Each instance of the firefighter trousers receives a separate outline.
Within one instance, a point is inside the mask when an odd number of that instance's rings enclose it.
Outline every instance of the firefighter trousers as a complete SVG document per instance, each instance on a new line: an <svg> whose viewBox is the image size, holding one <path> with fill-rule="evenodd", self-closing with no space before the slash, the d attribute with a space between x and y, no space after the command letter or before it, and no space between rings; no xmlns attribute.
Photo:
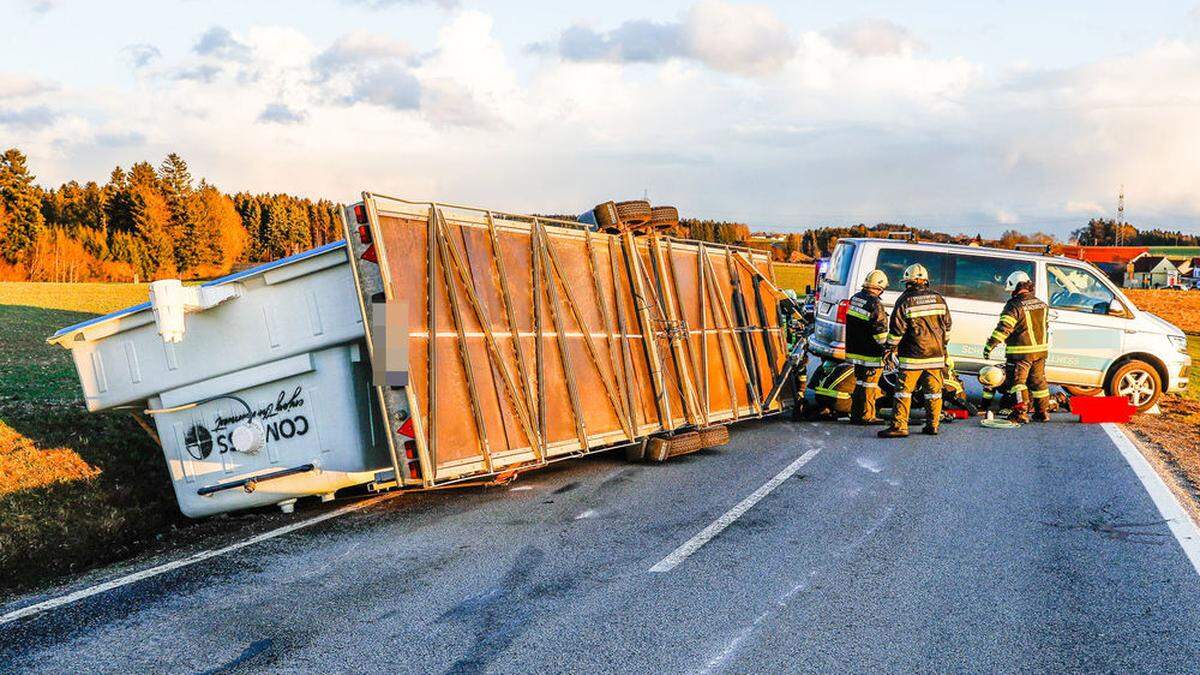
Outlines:
<svg viewBox="0 0 1200 675"><path fill-rule="evenodd" d="M900 370L898 374L898 385L895 397L894 417L892 423L892 428L907 432L912 398L913 393L919 385L924 396L927 415L926 425L934 429L939 428L942 409L943 374L941 368L924 370Z"/></svg>
<svg viewBox="0 0 1200 675"><path fill-rule="evenodd" d="M877 416L876 404L881 394L879 384L882 374L882 367L854 365L855 388L853 394L850 418L854 421L874 420Z"/></svg>
<svg viewBox="0 0 1200 675"><path fill-rule="evenodd" d="M1029 409L1032 401L1032 408L1038 412L1047 412L1050 392L1045 373L1046 353L1009 359L1006 363L1006 390L1015 398L1014 412L1023 412Z"/></svg>

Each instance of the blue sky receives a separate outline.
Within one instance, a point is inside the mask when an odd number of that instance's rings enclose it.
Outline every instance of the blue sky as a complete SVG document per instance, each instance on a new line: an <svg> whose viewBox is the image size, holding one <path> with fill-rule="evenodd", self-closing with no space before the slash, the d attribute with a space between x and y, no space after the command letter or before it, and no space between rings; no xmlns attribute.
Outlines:
<svg viewBox="0 0 1200 675"><path fill-rule="evenodd" d="M361 190L486 205L507 210L576 212L606 198L648 195L694 216L736 219L775 229L885 220L964 231L1047 230L1062 236L1094 215L1110 215L1123 182L1134 223L1200 231L1200 17L1195 1L1136 6L1120 2L931 2L744 3L721 0L598 3L345 0L318 2L84 2L80 0L19 0L0 3L0 144L25 149L42 183L104 178L111 166L181 152L194 170L227 190L286 191L349 201Z"/></svg>

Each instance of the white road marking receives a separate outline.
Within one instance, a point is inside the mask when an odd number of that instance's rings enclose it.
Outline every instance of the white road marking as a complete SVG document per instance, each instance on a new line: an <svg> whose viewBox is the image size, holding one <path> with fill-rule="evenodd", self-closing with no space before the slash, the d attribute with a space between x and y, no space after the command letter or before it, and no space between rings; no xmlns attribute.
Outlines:
<svg viewBox="0 0 1200 675"><path fill-rule="evenodd" d="M598 514L596 510L588 509L576 516L574 520L586 519L596 517Z"/></svg>
<svg viewBox="0 0 1200 675"><path fill-rule="evenodd" d="M15 610L0 616L0 626L5 624L61 607L111 590L178 569L264 541L275 538L358 510L404 493L393 492L360 501L297 523L290 524L224 547L200 552L188 557L143 570L96 585Z"/></svg>
<svg viewBox="0 0 1200 675"><path fill-rule="evenodd" d="M743 515L751 508L775 489L819 453L820 449L812 449L802 455L731 509L649 569L649 572L666 572L671 570Z"/></svg>
<svg viewBox="0 0 1200 675"><path fill-rule="evenodd" d="M510 487L510 491L525 491L532 490L532 486L519 486L511 488Z"/></svg>
<svg viewBox="0 0 1200 675"><path fill-rule="evenodd" d="M1118 425L1111 423L1105 423L1101 426L1119 450L1142 483L1197 573L1200 574L1200 529L1161 477L1130 439Z"/></svg>

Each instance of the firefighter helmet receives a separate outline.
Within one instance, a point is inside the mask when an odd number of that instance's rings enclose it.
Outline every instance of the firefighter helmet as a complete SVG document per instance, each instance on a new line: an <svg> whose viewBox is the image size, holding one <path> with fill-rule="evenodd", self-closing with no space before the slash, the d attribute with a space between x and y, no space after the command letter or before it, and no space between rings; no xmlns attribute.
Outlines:
<svg viewBox="0 0 1200 675"><path fill-rule="evenodd" d="M1005 287L1007 291L1014 291L1020 284L1030 282L1031 280L1030 276L1025 271L1018 270L1009 275L1006 281Z"/></svg>
<svg viewBox="0 0 1200 675"><path fill-rule="evenodd" d="M918 282L929 282L929 277L927 269L918 262L907 267L904 271L902 279L905 283Z"/></svg>
<svg viewBox="0 0 1200 675"><path fill-rule="evenodd" d="M791 300L796 301L797 297L795 290L788 288L789 289L784 289L783 294Z"/></svg>
<svg viewBox="0 0 1200 675"><path fill-rule="evenodd" d="M979 380L981 384L987 387L994 388L999 386L1004 383L1005 375L1004 370L997 366L985 366L979 373Z"/></svg>
<svg viewBox="0 0 1200 675"><path fill-rule="evenodd" d="M868 273L862 285L865 288L871 288L881 290L887 289L888 283L888 279L885 273L877 268Z"/></svg>

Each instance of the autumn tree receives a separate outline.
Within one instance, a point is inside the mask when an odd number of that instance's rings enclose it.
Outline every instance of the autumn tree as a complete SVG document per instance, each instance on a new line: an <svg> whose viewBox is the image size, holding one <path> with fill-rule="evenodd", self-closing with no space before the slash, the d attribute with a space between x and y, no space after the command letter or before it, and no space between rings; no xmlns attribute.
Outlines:
<svg viewBox="0 0 1200 675"><path fill-rule="evenodd" d="M8 219L4 237L0 242L0 256L10 263L17 263L33 243L44 226L44 219L40 209L40 190L34 183L35 177L29 172L25 155L15 148L10 148L0 155L0 202L4 207Z"/></svg>

